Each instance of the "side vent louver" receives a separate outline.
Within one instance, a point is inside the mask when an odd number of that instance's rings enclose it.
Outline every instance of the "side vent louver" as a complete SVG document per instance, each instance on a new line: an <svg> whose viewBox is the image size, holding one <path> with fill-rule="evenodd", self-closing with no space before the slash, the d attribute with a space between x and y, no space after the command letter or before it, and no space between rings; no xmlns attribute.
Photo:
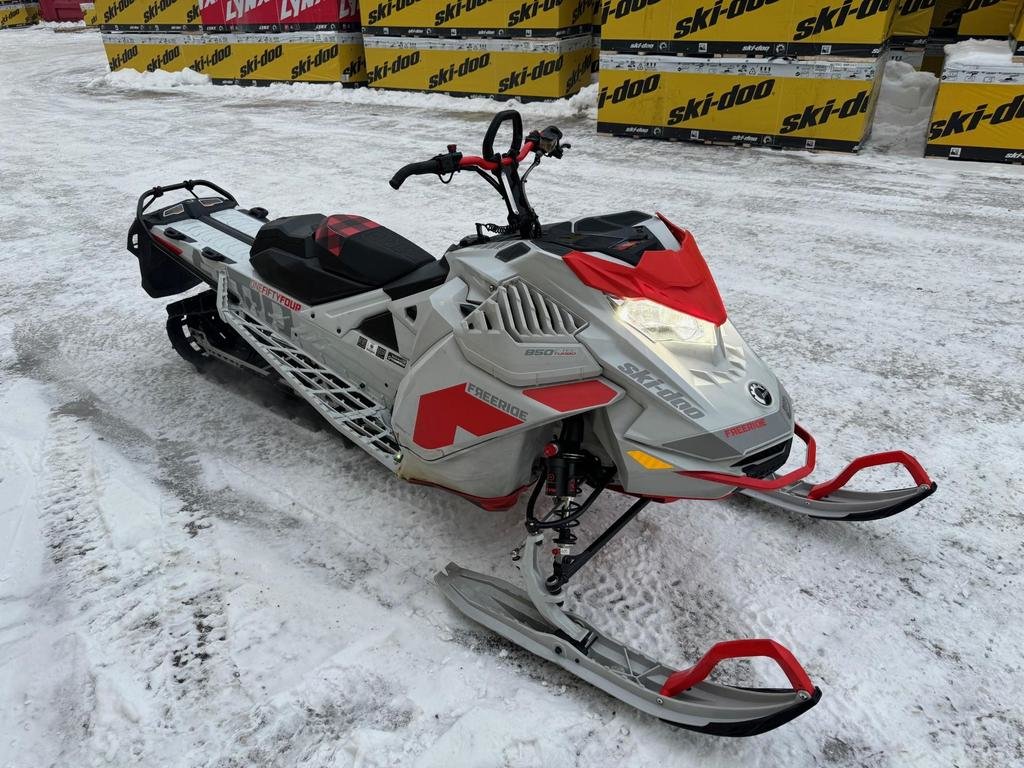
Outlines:
<svg viewBox="0 0 1024 768"><path fill-rule="evenodd" d="M504 333L521 343L553 343L574 341L574 335L585 326L584 322L535 289L520 280L514 280L501 286L464 319L467 333Z"/></svg>

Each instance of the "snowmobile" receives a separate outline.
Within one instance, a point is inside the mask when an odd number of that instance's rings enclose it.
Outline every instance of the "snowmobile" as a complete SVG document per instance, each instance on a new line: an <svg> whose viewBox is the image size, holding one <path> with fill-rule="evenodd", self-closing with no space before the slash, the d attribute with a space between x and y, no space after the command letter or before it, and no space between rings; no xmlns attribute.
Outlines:
<svg viewBox="0 0 1024 768"><path fill-rule="evenodd" d="M435 176L446 183L461 171L478 175L498 193L507 208L506 224L480 224L439 259L387 227L356 214L307 214L271 219L263 207L241 208L234 196L212 182L193 179L142 194L127 245L139 262L143 287L153 298L189 294L167 306L167 331L174 350L200 370L217 360L282 383L311 404L340 434L404 480L449 490L488 510L508 510L525 494L525 542L513 552L525 588L450 563L435 578L444 595L466 616L633 707L679 727L712 734L746 737L773 729L813 707L822 695L792 653L771 639L734 640L716 644L691 668L675 670L609 637L566 608L569 581L652 502L721 499L737 492L785 510L832 520L875 520L909 509L937 487L914 457L900 451L858 457L834 479L814 484L806 480L815 466L815 439L794 419L793 404L783 385L735 329L693 235L663 216L628 210L543 225L527 198L526 180L543 159L561 159L570 146L554 125L525 135L520 114L508 109L496 115L485 133L481 155L462 154L454 143L429 160L404 166L389 182L397 191L410 176ZM711 671L724 659L752 656L773 658L789 680L789 689L748 689L708 681ZM619 518L585 547L578 542L579 523L606 490L632 499ZM859 470L885 464L903 465L913 480L907 488L869 492L845 488ZM795 438L806 445L802 465L783 473ZM178 201L150 211L154 201L178 190ZM494 150L499 131L509 139L506 151Z"/></svg>

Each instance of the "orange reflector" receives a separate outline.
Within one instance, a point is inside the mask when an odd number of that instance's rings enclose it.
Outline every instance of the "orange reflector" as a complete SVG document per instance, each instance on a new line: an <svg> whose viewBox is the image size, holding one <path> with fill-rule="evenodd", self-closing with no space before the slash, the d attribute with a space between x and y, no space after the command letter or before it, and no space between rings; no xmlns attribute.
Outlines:
<svg viewBox="0 0 1024 768"><path fill-rule="evenodd" d="M674 466L640 450L632 450L627 452L629 456L646 469L651 470L655 470L674 469Z"/></svg>

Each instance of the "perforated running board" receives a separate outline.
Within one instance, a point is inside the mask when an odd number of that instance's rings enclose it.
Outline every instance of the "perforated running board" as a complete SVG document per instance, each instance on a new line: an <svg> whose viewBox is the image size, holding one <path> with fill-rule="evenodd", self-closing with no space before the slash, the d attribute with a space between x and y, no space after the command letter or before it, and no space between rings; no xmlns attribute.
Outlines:
<svg viewBox="0 0 1024 768"><path fill-rule="evenodd" d="M396 458L400 450L391 429L389 410L357 386L345 380L335 372L323 366L272 329L228 301L225 274L221 273L218 284L217 306L219 315L254 348L294 390L315 408L341 434L360 445L371 455L391 470L396 472L398 465Z"/></svg>

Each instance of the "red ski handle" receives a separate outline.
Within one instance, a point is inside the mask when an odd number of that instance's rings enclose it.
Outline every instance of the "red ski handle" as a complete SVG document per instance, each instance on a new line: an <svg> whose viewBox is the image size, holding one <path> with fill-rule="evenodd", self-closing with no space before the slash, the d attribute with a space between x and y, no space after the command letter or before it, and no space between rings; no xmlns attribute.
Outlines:
<svg viewBox="0 0 1024 768"><path fill-rule="evenodd" d="M806 494L808 499L817 500L825 497L844 487L859 471L866 468L894 464L899 464L906 468L917 485L931 485L932 482L927 472L914 456L902 451L890 451L864 456L853 460L845 469L832 479L813 486Z"/></svg>
<svg viewBox="0 0 1024 768"><path fill-rule="evenodd" d="M806 672L791 652L776 641L769 639L741 639L720 642L711 647L697 663L688 669L678 671L669 676L659 692L662 696L671 698L704 681L721 661L734 658L767 657L773 659L785 673L794 690L813 695L815 688Z"/></svg>

